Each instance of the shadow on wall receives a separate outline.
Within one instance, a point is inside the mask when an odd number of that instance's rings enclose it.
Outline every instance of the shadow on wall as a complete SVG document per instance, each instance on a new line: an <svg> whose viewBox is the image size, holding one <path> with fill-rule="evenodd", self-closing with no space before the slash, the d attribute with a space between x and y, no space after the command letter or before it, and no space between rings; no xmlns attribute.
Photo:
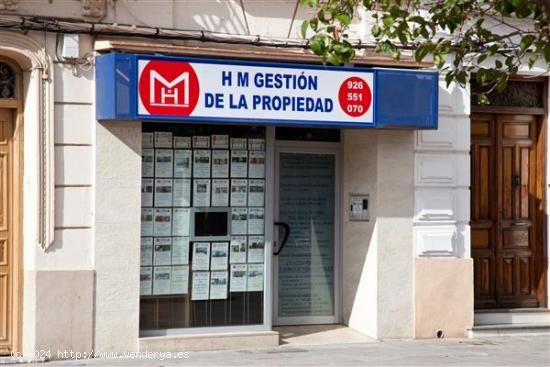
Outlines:
<svg viewBox="0 0 550 367"><path fill-rule="evenodd" d="M161 3L148 1L134 1L122 0L116 2L113 9L109 9L109 14L104 21L125 24L134 24L155 27L164 27L188 30L201 30L238 35L255 34L283 37L287 36L297 0L243 0L244 12L240 0L167 1ZM296 20L293 25L293 34L297 37L301 21L310 12L308 8L298 7ZM150 14L155 13L155 18L151 19Z"/></svg>

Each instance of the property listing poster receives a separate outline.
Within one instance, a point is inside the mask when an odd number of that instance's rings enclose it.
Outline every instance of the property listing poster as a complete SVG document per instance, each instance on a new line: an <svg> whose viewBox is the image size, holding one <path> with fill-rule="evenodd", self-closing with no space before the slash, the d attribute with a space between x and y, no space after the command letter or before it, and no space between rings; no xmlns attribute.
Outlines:
<svg viewBox="0 0 550 367"><path fill-rule="evenodd" d="M173 147L176 149L180 149L191 148L191 137L187 136L174 136L173 139Z"/></svg>
<svg viewBox="0 0 550 367"><path fill-rule="evenodd" d="M209 270L210 266L210 242L193 242L192 266L192 270Z"/></svg>
<svg viewBox="0 0 550 367"><path fill-rule="evenodd" d="M153 272L152 267L141 267L140 272L140 295L145 296L147 296L152 294L153 284Z"/></svg>
<svg viewBox="0 0 550 367"><path fill-rule="evenodd" d="M193 301L200 300L209 300L210 280L210 271L194 271L192 274L192 285L191 298Z"/></svg>
<svg viewBox="0 0 550 367"><path fill-rule="evenodd" d="M211 246L211 261L210 270L226 270L228 266L228 260L229 256L228 249L228 242L214 242Z"/></svg>
<svg viewBox="0 0 550 367"><path fill-rule="evenodd" d="M214 300L221 299L227 299L228 279L228 273L227 269L222 271L212 271L210 279L210 299Z"/></svg>
<svg viewBox="0 0 550 367"><path fill-rule="evenodd" d="M247 292L247 264L232 264L230 272L231 272L230 277L230 292Z"/></svg>

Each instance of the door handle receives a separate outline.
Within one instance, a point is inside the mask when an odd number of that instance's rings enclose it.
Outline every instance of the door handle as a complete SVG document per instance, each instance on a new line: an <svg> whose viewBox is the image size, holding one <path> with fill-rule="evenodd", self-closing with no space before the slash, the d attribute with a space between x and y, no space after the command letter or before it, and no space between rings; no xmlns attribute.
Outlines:
<svg viewBox="0 0 550 367"><path fill-rule="evenodd" d="M284 228L285 232L280 246L277 250L273 252L273 255L278 256L286 244L290 234L290 228L288 224L283 222L275 222L274 225L276 226L280 226Z"/></svg>
<svg viewBox="0 0 550 367"><path fill-rule="evenodd" d="M513 175L513 181L512 183L514 188L515 188L519 187L521 182L520 179L520 175L516 173L516 174Z"/></svg>
<svg viewBox="0 0 550 367"><path fill-rule="evenodd" d="M515 222L511 222L510 225L513 226L525 226L530 224L530 222L524 222L519 221Z"/></svg>

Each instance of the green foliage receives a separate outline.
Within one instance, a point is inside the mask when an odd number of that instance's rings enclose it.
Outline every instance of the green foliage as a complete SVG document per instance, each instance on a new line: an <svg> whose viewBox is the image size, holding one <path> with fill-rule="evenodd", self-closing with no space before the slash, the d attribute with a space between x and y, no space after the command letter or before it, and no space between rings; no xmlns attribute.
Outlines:
<svg viewBox="0 0 550 367"><path fill-rule="evenodd" d="M419 62L429 59L433 60L435 66L445 74L447 85L455 81L464 86L472 74L480 86L487 86L487 92L503 90L510 76L516 74L522 64L532 68L537 62L544 61L546 69L550 71L550 0L436 0L432 1L412 0L301 0L301 5L315 8L315 16L302 24L301 31L303 38L307 36L309 30L313 31L309 44L312 51L325 61L335 65L340 65L353 59L358 48L365 47L366 42L350 42L349 28L359 8L363 7L367 16L363 21L371 24L372 46L376 52L390 54L395 60L399 60L403 50L413 50L415 60ZM487 95L479 95L478 100L483 103L489 103Z"/></svg>

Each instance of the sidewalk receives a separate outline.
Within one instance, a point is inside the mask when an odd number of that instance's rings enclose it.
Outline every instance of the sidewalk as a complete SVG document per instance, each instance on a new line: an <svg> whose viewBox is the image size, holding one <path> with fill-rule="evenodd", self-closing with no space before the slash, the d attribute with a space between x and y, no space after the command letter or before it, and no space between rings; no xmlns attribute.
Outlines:
<svg viewBox="0 0 550 367"><path fill-rule="evenodd" d="M205 352L189 352L185 357L167 359L131 358L72 360L30 364L36 366L48 367L57 366L327 366L498 366L550 366L550 336L528 337L521 336L484 339L458 339L387 341L340 344L310 345L301 345L287 344L273 349Z"/></svg>

